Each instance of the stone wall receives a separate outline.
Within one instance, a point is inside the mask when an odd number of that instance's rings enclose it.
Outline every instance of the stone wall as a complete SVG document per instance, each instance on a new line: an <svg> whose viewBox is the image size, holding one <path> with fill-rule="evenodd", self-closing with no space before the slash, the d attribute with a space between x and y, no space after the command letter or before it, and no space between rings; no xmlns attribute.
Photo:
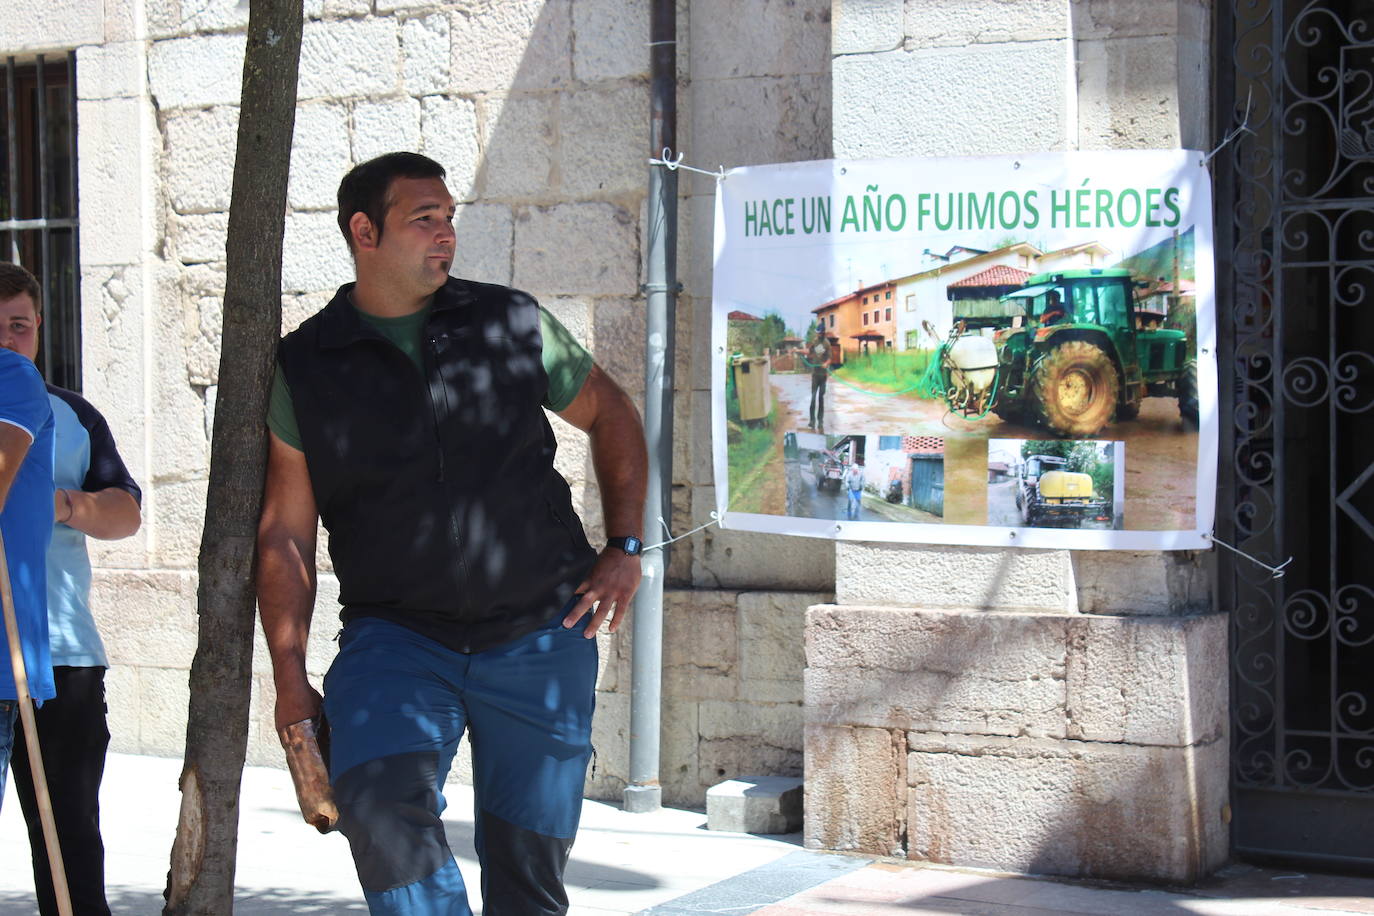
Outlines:
<svg viewBox="0 0 1374 916"><path fill-rule="evenodd" d="M836 606L815 606L808 615L806 698L806 840L808 845L1007 870L1191 882L1219 864L1227 853L1226 629L1223 615L1212 614L1211 566L1193 553L1105 553L844 543L836 545ZM949 0L936 5L908 0L834 0L834 154L838 157L989 154L1022 151L1207 146L1209 3L1204 0Z"/></svg>
<svg viewBox="0 0 1374 916"><path fill-rule="evenodd" d="M648 169L648 5L630 0L307 0L282 275L285 331L322 306L352 271L335 219L334 189L348 167L389 149L415 149L443 162L458 201L456 274L523 287L541 299L640 402L643 388L642 272ZM33 14L0 21L0 53L77 52L85 394L107 414L127 461L145 491L145 525L134 539L95 546L95 604L113 665L107 681L114 749L179 756L184 742L187 674L195 645L196 570L217 385L224 249L247 9L239 0L108 0L103 4L23 1ZM671 593L665 655L664 798L679 804L703 804L705 788L722 778L761 773L799 774L801 756L801 632L805 606L832 597L833 549L826 543L709 530L674 546L669 573ZM679 4L679 146L691 164L714 166L819 158L830 154L830 12L828 0L685 0ZM714 508L709 427L712 182L682 175L674 471L675 530L699 526ZM627 775L629 636L600 640L603 656L595 794L616 799ZM601 536L599 496L582 436L557 421L559 460L595 542ZM308 660L311 676L321 677L334 651L337 587L321 539L320 593ZM270 677L259 637L249 760L274 765L282 761L272 730Z"/></svg>

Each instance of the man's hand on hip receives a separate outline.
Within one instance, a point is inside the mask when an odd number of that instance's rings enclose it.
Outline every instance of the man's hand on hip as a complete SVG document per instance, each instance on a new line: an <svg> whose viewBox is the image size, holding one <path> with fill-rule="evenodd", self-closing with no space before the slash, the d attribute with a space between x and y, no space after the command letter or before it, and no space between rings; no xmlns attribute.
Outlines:
<svg viewBox="0 0 1374 916"><path fill-rule="evenodd" d="M603 623L610 617L609 632L615 633L630 613L630 603L639 585L642 573L640 556L630 556L618 547L610 547L603 550L588 576L576 589L579 600L562 622L565 628L573 628L588 611L593 611L590 622L583 632L586 638L594 637Z"/></svg>

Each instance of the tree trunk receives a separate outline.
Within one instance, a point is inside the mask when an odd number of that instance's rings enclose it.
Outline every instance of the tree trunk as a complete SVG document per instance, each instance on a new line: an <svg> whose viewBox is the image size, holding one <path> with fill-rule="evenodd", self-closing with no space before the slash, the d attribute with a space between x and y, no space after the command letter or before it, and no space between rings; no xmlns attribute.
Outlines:
<svg viewBox="0 0 1374 916"><path fill-rule="evenodd" d="M251 0L226 251L226 287L206 515L199 557L198 646L190 674L190 696L179 825L172 849L164 913L221 916L232 912L241 778L246 749L255 610L253 566L266 457L265 413L280 327L282 245L303 16L302 0Z"/></svg>

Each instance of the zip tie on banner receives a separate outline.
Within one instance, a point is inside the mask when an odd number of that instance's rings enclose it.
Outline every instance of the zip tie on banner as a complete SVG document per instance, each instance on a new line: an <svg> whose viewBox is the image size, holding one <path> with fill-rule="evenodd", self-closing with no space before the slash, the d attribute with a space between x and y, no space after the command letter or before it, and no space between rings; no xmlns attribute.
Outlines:
<svg viewBox="0 0 1374 916"><path fill-rule="evenodd" d="M709 513L711 520L674 538L663 517L659 515L658 520L663 529L665 535L668 539L659 543L643 548L644 551L660 549L675 542L719 523L720 519L719 514L714 510Z"/></svg>
<svg viewBox="0 0 1374 916"><path fill-rule="evenodd" d="M1200 165L1204 167L1224 148L1233 141L1242 133L1254 133L1249 124L1253 94L1253 87L1248 92L1246 110L1241 124L1230 131L1212 151L1202 158Z"/></svg>
<svg viewBox="0 0 1374 916"><path fill-rule="evenodd" d="M1284 569L1295 559L1291 556L1278 566L1268 564L1218 538L1213 534L1204 534L1203 536L1215 544L1233 552L1249 560L1253 563L1271 572L1271 580L1282 579L1285 574Z"/></svg>
<svg viewBox="0 0 1374 916"><path fill-rule="evenodd" d="M665 147L662 151L661 158L652 158L648 160L649 164L665 166L669 171L683 170L715 178L719 182L726 178L724 167L719 165L717 171L709 171L682 164L684 154L680 152L674 157L670 148Z"/></svg>

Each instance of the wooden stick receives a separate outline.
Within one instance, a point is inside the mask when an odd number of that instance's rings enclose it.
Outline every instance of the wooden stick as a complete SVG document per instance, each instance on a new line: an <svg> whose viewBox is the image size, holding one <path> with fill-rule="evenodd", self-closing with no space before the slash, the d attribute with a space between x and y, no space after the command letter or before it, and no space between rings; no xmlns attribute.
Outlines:
<svg viewBox="0 0 1374 916"><path fill-rule="evenodd" d="M45 843L47 850L56 900L60 916L73 916L67 881L41 754L33 706L29 693L3 536L0 534L0 603L3 607L4 625L9 648L13 677Z"/></svg>

